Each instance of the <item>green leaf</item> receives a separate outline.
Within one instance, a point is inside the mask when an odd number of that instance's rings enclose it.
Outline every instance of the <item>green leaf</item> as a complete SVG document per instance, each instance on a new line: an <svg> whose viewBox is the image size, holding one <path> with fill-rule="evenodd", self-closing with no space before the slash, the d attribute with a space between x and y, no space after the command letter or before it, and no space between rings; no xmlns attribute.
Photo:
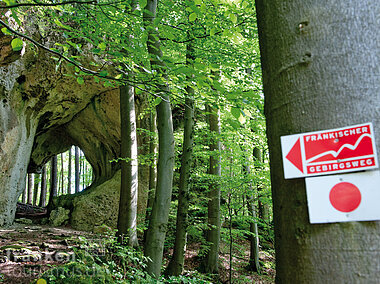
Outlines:
<svg viewBox="0 0 380 284"><path fill-rule="evenodd" d="M58 26L65 29L71 30L71 27L67 25L65 25L57 19L54 19L54 23Z"/></svg>
<svg viewBox="0 0 380 284"><path fill-rule="evenodd" d="M103 42L99 44L98 47L99 48L104 51L106 48L107 47L105 43Z"/></svg>
<svg viewBox="0 0 380 284"><path fill-rule="evenodd" d="M194 0L195 5L201 5L202 4L202 0Z"/></svg>
<svg viewBox="0 0 380 284"><path fill-rule="evenodd" d="M215 27L211 29L210 32L210 36L214 36L216 33L217 29Z"/></svg>
<svg viewBox="0 0 380 284"><path fill-rule="evenodd" d="M100 72L99 75L101 77L106 77L108 74L109 73L105 70L104 70Z"/></svg>
<svg viewBox="0 0 380 284"><path fill-rule="evenodd" d="M231 13L230 15L230 19L235 25L237 22L237 16L236 15Z"/></svg>
<svg viewBox="0 0 380 284"><path fill-rule="evenodd" d="M139 2L141 9L145 8L147 4L147 0L139 0Z"/></svg>
<svg viewBox="0 0 380 284"><path fill-rule="evenodd" d="M190 13L189 20L191 22L192 22L196 20L197 16L197 14L196 13L192 13L191 15Z"/></svg>
<svg viewBox="0 0 380 284"><path fill-rule="evenodd" d="M4 28L1 29L2 33L5 35L12 35L12 34L8 29L4 27Z"/></svg>
<svg viewBox="0 0 380 284"><path fill-rule="evenodd" d="M231 114L237 119L239 119L241 114L241 112L240 108L233 107L231 110Z"/></svg>
<svg viewBox="0 0 380 284"><path fill-rule="evenodd" d="M153 106L156 106L160 104L162 100L160 97L157 97L153 102Z"/></svg>
<svg viewBox="0 0 380 284"><path fill-rule="evenodd" d="M84 84L84 79L81 77L77 77L77 81L79 85L80 83L80 85Z"/></svg>
<svg viewBox="0 0 380 284"><path fill-rule="evenodd" d="M18 38L16 38L12 40L11 44L13 51L17 51L15 52L22 50L23 46L23 41L20 39Z"/></svg>
<svg viewBox="0 0 380 284"><path fill-rule="evenodd" d="M115 76L115 79L119 80L120 79L123 77L123 74L119 74Z"/></svg>

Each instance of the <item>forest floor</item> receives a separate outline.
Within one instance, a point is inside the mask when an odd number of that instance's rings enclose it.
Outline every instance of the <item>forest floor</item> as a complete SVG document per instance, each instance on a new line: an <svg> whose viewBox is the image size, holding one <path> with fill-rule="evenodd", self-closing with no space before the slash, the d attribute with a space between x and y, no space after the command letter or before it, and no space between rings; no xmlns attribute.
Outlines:
<svg viewBox="0 0 380 284"><path fill-rule="evenodd" d="M66 262L75 259L73 248L80 246L81 238L95 239L100 237L90 233L74 230L68 227L58 227L56 228L43 225L34 225L16 224L11 227L0 230L0 283L19 284L25 284L33 282L37 279L46 271L53 267L61 265ZM274 283L275 270L273 268L274 260L272 256L264 252L260 253L260 261L262 265L262 274L252 273L246 269L249 257L249 242L243 241L238 244L239 249L235 253L232 259L232 283ZM200 244L188 244L186 255L185 266L185 270L189 275L198 268L200 263L198 253L200 248ZM220 279L219 283L229 283L230 267L230 263L229 246L222 244L220 257L222 259L220 271ZM170 249L166 255L170 256Z"/></svg>

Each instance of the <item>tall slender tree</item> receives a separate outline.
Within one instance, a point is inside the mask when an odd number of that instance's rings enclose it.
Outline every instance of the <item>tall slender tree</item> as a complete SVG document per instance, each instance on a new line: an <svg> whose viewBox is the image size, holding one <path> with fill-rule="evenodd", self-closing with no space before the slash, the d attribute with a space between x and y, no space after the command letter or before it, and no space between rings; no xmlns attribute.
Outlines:
<svg viewBox="0 0 380 284"><path fill-rule="evenodd" d="M157 0L148 0L144 12L144 21L148 34L147 46L152 70L156 70L156 85L157 93L161 96L162 100L157 107L157 125L159 140L158 160L157 171L157 184L154 203L152 209L147 235L144 252L146 257L150 259L147 264L147 272L151 275L158 278L160 276L162 261L164 244L166 233L169 214L172 190L174 159L174 141L172 115L169 93L169 88L167 84L166 67L162 58L163 56L159 39L159 35L154 23L156 18L157 4Z"/></svg>
<svg viewBox="0 0 380 284"><path fill-rule="evenodd" d="M184 123L183 146L180 173L179 190L177 214L176 227L176 234L174 248L172 257L167 268L167 274L179 276L183 272L187 231L188 223L188 213L190 197L189 192L189 185L193 150L194 120L194 90L192 87L192 76L188 76L188 82L186 88L185 110L184 117ZM194 50L192 42L187 44L186 62L190 67L193 63L194 59Z"/></svg>
<svg viewBox="0 0 380 284"><path fill-rule="evenodd" d="M28 204L32 204L33 202L33 192L34 178L32 173L28 173L27 178L28 178L27 187L27 202Z"/></svg>
<svg viewBox="0 0 380 284"><path fill-rule="evenodd" d="M208 116L209 127L212 140L209 147L211 153L208 173L211 175L211 180L208 193L208 227L206 240L210 247L206 255L204 262L204 268L207 273L218 273L219 256L220 234L221 225L220 214L220 198L221 192L219 179L221 175L221 157L220 159L221 144L218 136L220 135L220 117L219 110L207 104L206 109ZM218 76L214 76L214 80L217 80Z"/></svg>
<svg viewBox="0 0 380 284"><path fill-rule="evenodd" d="M40 183L40 175L38 174L34 174L34 181L33 198L33 202L32 204L36 206L38 205L37 202L38 195L38 191Z"/></svg>
<svg viewBox="0 0 380 284"><path fill-rule="evenodd" d="M64 156L62 152L60 155L61 165L60 163L61 167L61 171L60 175L61 179L61 189L60 189L62 196L64 193L64 177L65 179L64 170Z"/></svg>
<svg viewBox="0 0 380 284"><path fill-rule="evenodd" d="M75 193L78 193L80 190L80 164L79 147L77 146L75 146L75 168L74 166L75 174Z"/></svg>
<svg viewBox="0 0 380 284"><path fill-rule="evenodd" d="M71 147L70 148L68 151L68 166L67 183L67 193L70 194L71 194L71 179L72 165L72 161L71 163L72 158L72 154Z"/></svg>
<svg viewBox="0 0 380 284"><path fill-rule="evenodd" d="M256 272L260 272L259 253L259 235L257 222L257 218L255 202L255 196L253 187L251 182L249 182L249 192L247 196L247 203L248 211L252 219L250 222L250 233L251 233L249 241L250 241L250 252L249 265L249 269ZM261 161L261 152L259 148L255 147L254 150L253 155L255 159L255 163ZM247 176L249 176L251 172L250 167L247 160L244 166L244 171Z"/></svg>
<svg viewBox="0 0 380 284"><path fill-rule="evenodd" d="M51 158L50 181L50 189L48 205L49 210L53 209L51 207L53 204L53 197L56 197L58 193L58 172L57 157L56 155Z"/></svg>
<svg viewBox="0 0 380 284"><path fill-rule="evenodd" d="M40 193L39 206L41 207L45 207L46 205L47 186L46 179L46 166L45 164L42 168L41 179L41 189Z"/></svg>
<svg viewBox="0 0 380 284"><path fill-rule="evenodd" d="M121 147L120 154L123 159L121 162L121 184L119 208L118 219L117 225L119 238L127 237L129 246L137 246L138 244L136 227L137 225L137 213L138 175L137 152L136 114L135 114L134 91L134 87L129 85L120 87L120 106L121 128Z"/></svg>

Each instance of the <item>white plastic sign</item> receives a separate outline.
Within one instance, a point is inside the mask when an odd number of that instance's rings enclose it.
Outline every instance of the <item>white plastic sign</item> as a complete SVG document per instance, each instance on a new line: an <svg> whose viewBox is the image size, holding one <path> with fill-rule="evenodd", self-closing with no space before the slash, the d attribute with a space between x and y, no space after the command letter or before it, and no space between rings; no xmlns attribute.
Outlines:
<svg viewBox="0 0 380 284"><path fill-rule="evenodd" d="M365 221L380 220L380 208L379 204L380 198L380 171L368 171L364 172L356 173L305 178L309 213L310 223L327 223L336 222L359 221Z"/></svg>

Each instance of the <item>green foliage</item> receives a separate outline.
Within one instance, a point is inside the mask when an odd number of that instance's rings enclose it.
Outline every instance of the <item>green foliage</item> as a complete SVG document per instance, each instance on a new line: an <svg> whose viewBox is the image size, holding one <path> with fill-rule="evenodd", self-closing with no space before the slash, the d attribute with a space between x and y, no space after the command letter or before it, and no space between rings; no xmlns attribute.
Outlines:
<svg viewBox="0 0 380 284"><path fill-rule="evenodd" d="M18 38L14 38L11 43L11 44L13 51L17 51L15 52L22 50L23 46L23 42L22 40Z"/></svg>

